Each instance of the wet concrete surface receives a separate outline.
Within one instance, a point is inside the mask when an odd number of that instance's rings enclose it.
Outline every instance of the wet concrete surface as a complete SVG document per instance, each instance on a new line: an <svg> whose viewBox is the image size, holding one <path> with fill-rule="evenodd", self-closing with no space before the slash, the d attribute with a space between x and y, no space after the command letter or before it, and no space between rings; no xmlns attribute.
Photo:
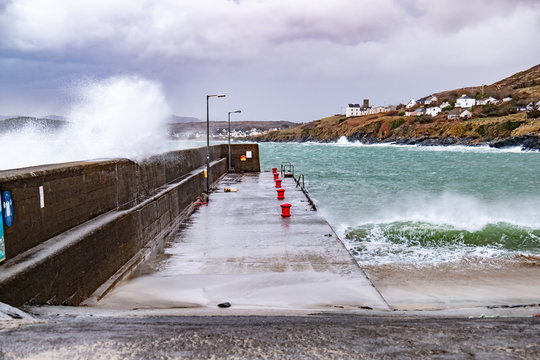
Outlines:
<svg viewBox="0 0 540 360"><path fill-rule="evenodd" d="M214 317L166 316L106 317L96 316L56 316L42 318L40 323L27 325L0 331L0 359L180 359L184 358L207 359L340 359L348 358L371 359L538 359L540 352L540 318L485 319L461 319L441 317L337 314L319 314L308 316L226 316Z"/></svg>
<svg viewBox="0 0 540 360"><path fill-rule="evenodd" d="M282 218L271 174L263 173L259 175L230 176L224 179L212 195L208 206L202 205L162 255L143 265L135 277L115 288L95 307L31 307L26 310L33 316L27 316L6 307L4 318L0 317L0 359L328 359L540 359L540 326L539 307L451 309L443 311L391 311L324 219L312 210L304 195L289 181L285 182L287 201L292 204L292 218ZM231 308L218 308L217 303L231 301ZM223 187L236 187L239 192L225 193Z"/></svg>
<svg viewBox="0 0 540 360"><path fill-rule="evenodd" d="M168 245L164 255L146 263L139 270L139 275L118 286L96 304L100 307L123 309L145 308L214 307L219 303L230 302L234 308L274 308L323 309L337 306L350 309L367 308L382 310L390 310L388 306L323 217L313 210L306 197L291 177L283 179L282 185L285 190L285 200L278 200L273 176L270 172L249 174L230 174L220 181L215 191L211 194L207 205L202 205L190 218L175 240ZM291 204L291 217L282 217L280 206L283 202ZM224 192L225 188L233 188L238 191Z"/></svg>

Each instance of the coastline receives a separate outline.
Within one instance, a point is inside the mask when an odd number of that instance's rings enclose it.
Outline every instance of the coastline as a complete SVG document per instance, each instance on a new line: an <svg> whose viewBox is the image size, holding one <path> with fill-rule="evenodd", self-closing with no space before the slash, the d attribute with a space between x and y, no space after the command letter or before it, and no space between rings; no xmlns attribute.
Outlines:
<svg viewBox="0 0 540 360"><path fill-rule="evenodd" d="M261 142L283 142L281 143L295 142L302 143L307 142L330 143L337 143L340 139L344 138L350 143L358 142L365 145L387 144L392 145L412 145L429 147L436 146L444 146L442 147L455 146L480 147L485 146L496 149L515 148L520 147L522 151L540 151L540 135L523 135L501 139L484 141L479 142L473 138L455 138L451 137L439 138L422 137L402 138L392 138L380 139L369 136L361 136L361 133L354 136L345 136L326 139L320 139L309 137L288 140L276 139L266 140L259 137L255 137L250 140Z"/></svg>
<svg viewBox="0 0 540 360"><path fill-rule="evenodd" d="M515 147L520 147L524 150L540 150L540 118L528 118L524 112L495 118L476 118L465 120L427 119L422 120L413 117L378 115L372 115L356 117L345 117L341 115L336 115L326 118L299 125L293 128L274 131L258 136L249 137L251 141L266 142L306 142L310 141L326 143L335 142L344 137L351 142L357 141L364 144L374 144L387 143L404 145L437 146L463 145L468 146L489 146L494 148Z"/></svg>

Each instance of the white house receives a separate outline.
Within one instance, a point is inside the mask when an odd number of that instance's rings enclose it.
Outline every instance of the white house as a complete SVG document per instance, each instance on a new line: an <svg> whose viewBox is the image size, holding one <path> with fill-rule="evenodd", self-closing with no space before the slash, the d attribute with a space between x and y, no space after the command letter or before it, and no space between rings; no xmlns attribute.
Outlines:
<svg viewBox="0 0 540 360"><path fill-rule="evenodd" d="M500 101L499 100L495 98L490 96L489 98L476 100L476 105L483 105L492 104L496 104Z"/></svg>
<svg viewBox="0 0 540 360"><path fill-rule="evenodd" d="M412 99L411 99L406 106L407 109L413 108L413 107L417 105L417 104L416 100Z"/></svg>
<svg viewBox="0 0 540 360"><path fill-rule="evenodd" d="M411 111L407 111L405 112L405 116L420 116L425 114L426 112L427 111L423 108L418 108L418 109Z"/></svg>
<svg viewBox="0 0 540 360"><path fill-rule="evenodd" d="M346 109L346 115L347 117L356 116L360 116L361 108L359 104L348 104L348 106Z"/></svg>
<svg viewBox="0 0 540 360"><path fill-rule="evenodd" d="M432 107L430 107L426 109L426 114L431 115L433 117L438 115L442 110L440 107L436 106Z"/></svg>
<svg viewBox="0 0 540 360"><path fill-rule="evenodd" d="M540 110L540 101L539 101L535 104L537 109Z"/></svg>
<svg viewBox="0 0 540 360"><path fill-rule="evenodd" d="M439 99L435 96L433 95L431 96L430 96L424 100L424 104L427 105L431 105L432 103L436 103L438 100Z"/></svg>
<svg viewBox="0 0 540 360"><path fill-rule="evenodd" d="M472 113L469 110L465 109L456 109L449 112L447 117L449 118L447 119L468 119L472 117Z"/></svg>
<svg viewBox="0 0 540 360"><path fill-rule="evenodd" d="M440 105L441 110L442 109L446 109L445 108L453 106L447 101L446 101L444 102Z"/></svg>
<svg viewBox="0 0 540 360"><path fill-rule="evenodd" d="M384 112L388 112L389 110L388 108L380 106L375 107L367 106L369 107L361 106L359 105L361 104L348 104L348 106L346 109L346 115L347 117L356 116L362 116L380 113Z"/></svg>
<svg viewBox="0 0 540 360"><path fill-rule="evenodd" d="M511 101L513 99L510 97L506 97L502 99L503 104L505 102Z"/></svg>
<svg viewBox="0 0 540 360"><path fill-rule="evenodd" d="M465 108L469 108L475 105L476 104L476 100L474 98L468 97L468 96L464 94L459 98L456 101L455 107Z"/></svg>

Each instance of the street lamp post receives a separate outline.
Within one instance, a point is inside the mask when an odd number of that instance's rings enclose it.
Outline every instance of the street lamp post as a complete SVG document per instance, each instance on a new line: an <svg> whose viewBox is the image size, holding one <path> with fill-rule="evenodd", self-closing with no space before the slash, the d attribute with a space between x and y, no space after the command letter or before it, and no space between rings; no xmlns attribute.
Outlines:
<svg viewBox="0 0 540 360"><path fill-rule="evenodd" d="M209 138L209 98L212 97L224 97L227 95L223 94L216 94L214 95L208 95L206 96L207 114L207 130L206 128L207 132L206 163L206 189L209 194L210 191L210 159Z"/></svg>
<svg viewBox="0 0 540 360"><path fill-rule="evenodd" d="M228 112L228 172L231 172L231 143L231 129L230 114L233 113L241 113L241 110L235 110L237 111Z"/></svg>

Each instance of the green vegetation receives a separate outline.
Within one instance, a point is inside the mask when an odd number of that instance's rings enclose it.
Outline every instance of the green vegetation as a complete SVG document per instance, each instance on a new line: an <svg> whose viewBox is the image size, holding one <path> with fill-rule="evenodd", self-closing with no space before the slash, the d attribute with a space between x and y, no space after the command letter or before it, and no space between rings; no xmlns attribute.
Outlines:
<svg viewBox="0 0 540 360"><path fill-rule="evenodd" d="M396 119L392 121L391 131L399 127L405 123L405 120L403 119Z"/></svg>

